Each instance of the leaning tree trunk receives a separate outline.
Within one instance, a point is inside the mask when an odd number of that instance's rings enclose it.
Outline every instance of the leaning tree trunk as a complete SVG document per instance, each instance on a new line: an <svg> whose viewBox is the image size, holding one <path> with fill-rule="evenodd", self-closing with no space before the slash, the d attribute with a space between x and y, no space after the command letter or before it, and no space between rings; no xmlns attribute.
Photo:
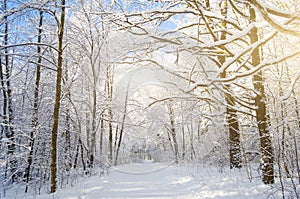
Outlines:
<svg viewBox="0 0 300 199"><path fill-rule="evenodd" d="M266 184L274 184L274 154L271 137L269 130L269 126L265 98L264 82L263 77L263 73L264 72L260 71L254 75L253 79L253 83L256 94L255 100L256 110L256 116L258 127L260 139L260 148L262 156L262 162L263 182ZM252 55L252 64L254 68L260 64L260 52L259 48L254 48ZM258 41L258 37L257 28L253 28L250 34L251 43L254 43ZM250 8L250 20L255 21L256 17L255 10L252 8Z"/></svg>
<svg viewBox="0 0 300 199"><path fill-rule="evenodd" d="M63 57L62 59L63 51L63 36L64 32L65 10L65 0L61 0L61 12L59 28L58 33L58 58L57 67L56 88L56 92L54 108L53 117L52 127L51 144L51 166L50 164L51 170L51 177L50 175L51 183L50 192L53 193L56 191L57 183L57 177L56 179L57 171L57 139L58 129L59 113L60 105L61 93L62 73Z"/></svg>

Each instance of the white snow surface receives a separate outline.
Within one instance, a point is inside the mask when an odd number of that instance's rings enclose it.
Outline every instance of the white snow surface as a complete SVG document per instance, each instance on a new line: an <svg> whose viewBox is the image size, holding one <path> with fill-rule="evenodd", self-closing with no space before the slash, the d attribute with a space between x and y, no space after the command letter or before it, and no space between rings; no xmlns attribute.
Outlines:
<svg viewBox="0 0 300 199"><path fill-rule="evenodd" d="M253 198L257 199L274 198L282 198L274 187L263 184L259 178L255 178L250 182L244 169L238 170L231 170L227 169L221 170L216 168L189 166L180 166L149 162L127 164L111 168L109 173L101 176L95 176L91 177L87 176L78 178L75 184L59 190L54 194L44 193L37 195L30 193L25 194L23 188L8 190L7 194L5 198L40 199L76 199L125 198L169 199L173 198L178 199L200 199L205 198L209 199L213 198L216 199L225 198L236 199Z"/></svg>

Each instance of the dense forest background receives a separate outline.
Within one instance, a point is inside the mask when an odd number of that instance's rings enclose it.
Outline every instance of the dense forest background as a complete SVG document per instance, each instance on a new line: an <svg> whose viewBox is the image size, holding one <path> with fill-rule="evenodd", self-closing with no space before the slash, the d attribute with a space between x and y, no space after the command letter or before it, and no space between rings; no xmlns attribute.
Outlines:
<svg viewBox="0 0 300 199"><path fill-rule="evenodd" d="M300 139L299 57L300 53L299 10L300 2L296 0L281 1L253 0L163 0L159 1L133 0L1 0L0 92L0 171L1 193L17 182L38 193L42 190L56 191L57 187L64 187L77 175L92 175L95 169L107 170L110 166L149 159L159 162L202 164L235 169L246 167L249 172L245 178L252 179L252 167L258 167L264 184L273 184L275 180L279 180L283 191L290 190L299 198L297 191L300 181L299 143Z"/></svg>

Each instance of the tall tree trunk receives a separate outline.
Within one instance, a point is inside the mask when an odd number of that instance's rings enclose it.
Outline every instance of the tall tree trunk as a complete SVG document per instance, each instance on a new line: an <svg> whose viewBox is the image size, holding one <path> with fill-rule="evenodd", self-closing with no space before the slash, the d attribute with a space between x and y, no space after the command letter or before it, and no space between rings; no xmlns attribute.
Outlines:
<svg viewBox="0 0 300 199"><path fill-rule="evenodd" d="M109 127L108 131L109 135L109 153L108 155L109 163L112 164L113 156L113 134L112 121L108 121L108 125ZM111 110L109 110L109 115L111 119L112 113L111 115Z"/></svg>
<svg viewBox="0 0 300 199"><path fill-rule="evenodd" d="M72 159L71 146L71 118L69 105L66 110L65 123L65 129L64 136L65 140L64 149L64 155L65 163L64 161L65 171L69 172L68 171L72 168L71 157ZM69 88L66 92L66 100L67 98L69 102L72 103L71 94L71 92ZM66 63L65 79L67 83L69 79L68 74L68 68Z"/></svg>
<svg viewBox="0 0 300 199"><path fill-rule="evenodd" d="M100 160L102 160L103 152L103 141L104 129L104 125L103 114L101 114L100 127L100 137L99 142L100 142L99 144Z"/></svg>
<svg viewBox="0 0 300 199"><path fill-rule="evenodd" d="M282 152L278 154L278 163L280 166L280 162L282 161L284 170L286 172L286 176L289 178L291 177L290 173L286 160L286 148L287 150L286 143L286 135L291 135L291 130L289 126L289 125L285 119L288 115L286 107L286 103L284 101L280 101L279 103L280 115L280 121L283 121L281 136L281 148L280 147L278 148L283 150L280 151ZM282 96L283 94L283 86L282 88L283 77L282 79L283 66L280 71L278 64L275 65L278 76L280 77L278 83L279 95ZM275 54L277 54L276 49L275 47ZM276 122L278 119L279 118L276 118ZM280 122L277 122L277 126L279 123ZM279 126L276 128L279 129ZM283 173L280 170L281 174ZM276 131L280 132L279 130ZM280 178L282 177L281 175Z"/></svg>
<svg viewBox="0 0 300 199"><path fill-rule="evenodd" d="M256 116L258 127L259 134L260 138L260 148L262 156L262 162L263 182L266 184L274 184L274 154L271 137L269 130L269 119L267 115L267 112L265 98L265 93L263 76L263 72L259 71L258 73L254 75L253 79L253 83L256 94L255 100L256 110ZM254 68L260 64L260 52L259 48L255 48L252 53L252 64ZM250 33L251 44L258 41L258 35L257 28L253 28ZM250 8L250 21L256 21L256 14L254 8Z"/></svg>
<svg viewBox="0 0 300 199"><path fill-rule="evenodd" d="M112 124L113 116L113 108L112 99L113 85L112 72L110 68L108 67L107 66L106 73L106 86L108 98L108 103L109 101L108 108L108 114L109 118L108 120L108 124L109 130L108 128L109 138L109 152L108 157L110 165L111 164L113 164L113 128Z"/></svg>
<svg viewBox="0 0 300 199"><path fill-rule="evenodd" d="M90 168L93 168L95 155L96 136L96 120L97 102L97 97L96 86L96 82L94 82L93 91L93 99L92 116L92 123L91 136L90 145L91 143L89 150L90 150L89 165Z"/></svg>
<svg viewBox="0 0 300 199"><path fill-rule="evenodd" d="M118 157L120 148L122 141L123 134L125 123L127 111L128 97L128 95L130 82L129 80L127 87L125 99L124 106L124 110L122 120L120 131L119 137L118 140L117 148L115 158L115 163L113 164L117 165Z"/></svg>
<svg viewBox="0 0 300 199"><path fill-rule="evenodd" d="M50 175L51 183L50 192L53 193L56 191L57 185L57 177L56 179L57 173L57 137L58 133L59 111L60 107L61 91L62 74L63 58L63 37L64 33L65 11L65 0L61 0L61 14L59 23L58 36L58 54L56 84L56 92L54 108L53 115L52 129L51 142L51 177Z"/></svg>
<svg viewBox="0 0 300 199"><path fill-rule="evenodd" d="M177 165L179 162L179 158L178 143L176 137L175 123L174 116L174 112L172 107L171 100L168 104L168 108L170 121L170 132L172 139L174 148L174 152L175 162Z"/></svg>
<svg viewBox="0 0 300 199"><path fill-rule="evenodd" d="M229 133L230 149L229 147L230 153L230 168L240 168L242 167L241 162L241 152L240 139L239 124L237 118L237 111L231 106L234 106L234 100L231 95L227 94L226 95L226 101L228 105L226 108L227 120L227 121L229 128ZM229 85L227 88L228 89Z"/></svg>
<svg viewBox="0 0 300 199"><path fill-rule="evenodd" d="M300 183L300 164L299 162L300 160L298 152L298 145L297 136L295 132L293 132L293 141L295 152L295 160L296 166L298 177L298 183ZM295 110L297 121L297 125L299 131L300 128L300 113L299 109L300 107L296 96L297 96L295 91L293 87L292 92L292 99L294 102L295 106ZM291 80L289 70L287 66L286 69L286 70L289 82L291 82ZM296 132L300 133L297 131L296 131Z"/></svg>
<svg viewBox="0 0 300 199"><path fill-rule="evenodd" d="M5 64L9 64L5 61L8 60L7 54L8 52L6 48L5 47L4 54L4 65L2 65L2 61L1 59L0 66L0 72L1 84L3 95L3 102L2 113L1 132L1 136L3 136L7 137L8 128L7 109L8 100L6 88L5 70ZM5 30L4 35L8 34L7 31L7 26L5 23ZM5 180L7 177L7 172L9 172L5 168ZM4 10L6 10L6 1L4 1ZM5 167L6 168L7 168L9 164L7 160ZM8 151L8 156L11 151L9 149ZM7 21L7 17L5 17L4 20ZM8 43L4 41L4 45L6 43ZM9 148L10 148L10 146L6 146Z"/></svg>
<svg viewBox="0 0 300 199"><path fill-rule="evenodd" d="M90 154L91 150L90 152L90 137L91 139L90 133L91 135L90 130L91 130L90 127L90 116L89 107L87 107L85 115L86 121L86 139L87 155L88 156L87 159L88 167L90 166L89 162Z"/></svg>
<svg viewBox="0 0 300 199"><path fill-rule="evenodd" d="M83 167L83 170L86 171L86 165L84 159L84 149L81 137L79 137L80 151L81 159Z"/></svg>
<svg viewBox="0 0 300 199"><path fill-rule="evenodd" d="M182 120L182 131L181 129L182 135L182 158L184 161L185 157L186 150L185 141L185 132L183 122Z"/></svg>
<svg viewBox="0 0 300 199"><path fill-rule="evenodd" d="M115 150L113 150L115 154L117 149L118 136L119 130L119 126L117 123L115 130L114 143L113 148Z"/></svg>
<svg viewBox="0 0 300 199"><path fill-rule="evenodd" d="M14 138L13 115L13 111L11 83L10 81L11 73L12 63L10 63L9 58L7 44L8 46L8 17L5 15L3 19L4 21L4 47L5 45L4 52L4 62L5 70L2 66L2 62L1 65L1 70L0 74L1 78L1 83L3 90L3 126L2 130L4 131L6 137L9 141L7 145L8 164L9 164L12 182L15 182L17 178L16 160L14 156L15 148ZM3 8L5 12L7 9L7 1L5 0L3 2ZM5 73L2 73L4 69Z"/></svg>
<svg viewBox="0 0 300 199"><path fill-rule="evenodd" d="M225 92L226 110L226 119L228 126L229 136L230 154L230 168L241 168L241 149L240 142L239 123L237 119L237 112L234 108L235 102L234 98L230 92L230 85L225 83L223 86ZM226 32L227 24L225 20L223 20L221 25L224 30L219 37L215 33L212 26L211 28L210 24L213 21L209 18L205 18L203 15L204 18L205 26L208 31L213 38L214 42L216 42L219 40L226 40ZM223 0L225 1L220 1L219 7L222 15L226 19L228 12L228 4L227 0ZM224 64L227 59L222 55L217 56L220 68ZM205 0L206 10L211 10L210 5L210 0ZM226 78L226 71L224 71L220 74L221 78ZM227 52L226 46L222 45L217 46Z"/></svg>
<svg viewBox="0 0 300 199"><path fill-rule="evenodd" d="M84 148L82 143L81 134L80 134L78 138L78 142L76 148L76 152L74 160L73 168L76 169L78 164L78 160L79 154L82 162L83 170L84 171L86 171L86 165L84 159Z"/></svg>
<svg viewBox="0 0 300 199"><path fill-rule="evenodd" d="M0 140L2 140L4 136L4 127L2 123L3 123L4 119L3 115L4 111L4 107L5 101L4 102L5 97L4 98L5 94L4 85L3 72L2 61L2 57L0 54L0 80L1 90L3 91L2 95L3 93L3 103L4 103L2 109L2 113L0 125ZM0 147L2 147L2 142L0 142Z"/></svg>
<svg viewBox="0 0 300 199"><path fill-rule="evenodd" d="M242 167L241 162L241 152L240 139L239 124L237 115L237 111L234 109L235 103L234 97L231 95L230 91L231 89L229 84L224 84L225 95L226 105L227 103L226 110L226 118L229 129L229 142L230 168L240 168ZM224 3L220 3L220 8L222 16L226 18L228 10L227 0L226 0L222 2ZM223 56L218 56L218 59L221 67L225 62L225 57ZM225 41L226 37L226 32L222 31L220 39ZM222 23L222 27L226 30L226 24L225 19ZM226 71L225 71L221 74L221 78L225 78L226 76ZM221 46L222 49L225 46Z"/></svg>
<svg viewBox="0 0 300 199"><path fill-rule="evenodd" d="M188 132L190 139L190 158L192 161L195 157L196 159L196 153L194 147L193 140L194 142L194 135L193 133L194 131L192 123L191 122L191 126L190 129L188 124L187 126Z"/></svg>
<svg viewBox="0 0 300 199"><path fill-rule="evenodd" d="M41 72L41 65L42 59L41 52L41 48L38 44L37 49L38 59L36 69L36 78L34 92L33 114L32 117L32 129L30 133L29 144L29 150L30 148L29 155L27 161L27 168L26 166L24 177L26 181L26 185L25 192L26 194L28 190L28 186L30 175L30 171L33 159L34 145L35 139L35 135L38 129L38 111L39 95L39 91ZM39 14L40 15L39 20L38 38L37 41L39 45L41 42L42 27L43 21L43 13L41 10Z"/></svg>
<svg viewBox="0 0 300 199"><path fill-rule="evenodd" d="M80 147L79 140L78 138L78 144L77 142L75 157L74 158L73 169L76 169L77 167L78 162L79 150Z"/></svg>

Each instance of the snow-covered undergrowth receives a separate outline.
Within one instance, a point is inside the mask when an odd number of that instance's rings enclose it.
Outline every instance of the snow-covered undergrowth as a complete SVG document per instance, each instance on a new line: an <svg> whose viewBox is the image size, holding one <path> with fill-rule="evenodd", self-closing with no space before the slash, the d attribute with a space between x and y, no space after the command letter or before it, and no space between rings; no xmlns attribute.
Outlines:
<svg viewBox="0 0 300 199"><path fill-rule="evenodd" d="M223 169L222 172L219 168L205 167L187 166L183 165L179 166L148 162L142 163L134 163L111 168L109 173L101 176L88 177L88 176L78 178L75 184L59 190L54 194L44 193L40 195L35 195L31 193L24 194L24 187L14 188L7 191L5 198L34 199L87 199L110 198L189 198L227 198L234 199L253 198L257 199L274 198L282 198L280 188L278 181L275 185L269 186L262 183L259 177L255 177L250 181L247 177L247 173L245 169L235 170Z"/></svg>

